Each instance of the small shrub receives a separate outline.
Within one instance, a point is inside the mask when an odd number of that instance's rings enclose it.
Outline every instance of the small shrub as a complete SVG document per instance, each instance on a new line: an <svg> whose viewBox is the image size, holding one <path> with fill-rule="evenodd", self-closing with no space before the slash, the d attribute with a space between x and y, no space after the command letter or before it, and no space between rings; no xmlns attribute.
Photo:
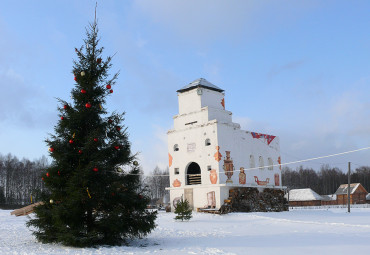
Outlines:
<svg viewBox="0 0 370 255"><path fill-rule="evenodd" d="M175 215L176 213L177 215L175 218L175 220L179 220L183 221L186 220L190 220L192 217L192 209L189 204L188 200L185 199L185 201L182 196L181 199L177 204L175 211Z"/></svg>

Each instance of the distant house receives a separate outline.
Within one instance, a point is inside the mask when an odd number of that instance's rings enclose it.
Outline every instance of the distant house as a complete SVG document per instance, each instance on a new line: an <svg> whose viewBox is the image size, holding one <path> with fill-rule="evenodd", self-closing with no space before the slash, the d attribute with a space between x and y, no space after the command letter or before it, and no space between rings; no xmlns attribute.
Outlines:
<svg viewBox="0 0 370 255"><path fill-rule="evenodd" d="M289 205L292 206L320 206L323 198L318 194L310 188L305 188L307 189L291 189L288 194L284 195L289 201Z"/></svg>
<svg viewBox="0 0 370 255"><path fill-rule="evenodd" d="M353 204L365 204L366 202L366 197L368 193L364 187L359 183L354 183L350 184L350 203ZM335 193L337 197L337 203L338 205L342 204L346 204L348 203L347 199L348 199L347 193L348 195L348 184L341 184Z"/></svg>
<svg viewBox="0 0 370 255"><path fill-rule="evenodd" d="M337 205L337 198L336 194L332 194L330 195L321 195L322 198L321 205Z"/></svg>
<svg viewBox="0 0 370 255"><path fill-rule="evenodd" d="M302 189L293 189L289 191L290 192L284 196L289 200L289 206L309 206L332 205L344 205L348 203L347 199L348 189L348 184L341 184L335 193L336 194L328 195L319 195L310 188ZM350 186L350 192L351 204L361 204L370 203L370 195L363 186L359 183L351 183Z"/></svg>

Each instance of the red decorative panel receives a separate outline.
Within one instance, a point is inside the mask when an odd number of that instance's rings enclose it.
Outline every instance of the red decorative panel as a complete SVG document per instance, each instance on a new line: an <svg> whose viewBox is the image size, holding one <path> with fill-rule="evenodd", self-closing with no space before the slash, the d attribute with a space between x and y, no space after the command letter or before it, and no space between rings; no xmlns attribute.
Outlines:
<svg viewBox="0 0 370 255"><path fill-rule="evenodd" d="M279 174L275 174L274 176L275 186L280 186Z"/></svg>
<svg viewBox="0 0 370 255"><path fill-rule="evenodd" d="M172 165L172 161L173 159L170 153L168 153L169 159L169 167L173 166Z"/></svg>
<svg viewBox="0 0 370 255"><path fill-rule="evenodd" d="M256 183L261 186L266 186L269 182L270 179L268 178L267 177L265 181L263 181L259 180L257 176L254 176L255 180Z"/></svg>
<svg viewBox="0 0 370 255"><path fill-rule="evenodd" d="M246 184L246 175L244 171L244 168L242 167L240 168L239 179L239 184Z"/></svg>
<svg viewBox="0 0 370 255"><path fill-rule="evenodd" d="M224 165L223 167L225 174L227 177L226 183L233 183L231 179L231 178L233 174L234 167L233 165L233 161L230 156L230 151L226 151L226 159L224 159Z"/></svg>
<svg viewBox="0 0 370 255"><path fill-rule="evenodd" d="M216 146L216 149L217 151L214 155L215 160L219 162L222 158L222 156L220 152L219 151L220 147L218 146Z"/></svg>
<svg viewBox="0 0 370 255"><path fill-rule="evenodd" d="M173 187L180 187L181 186L181 182L177 179L175 179L173 183Z"/></svg>
<svg viewBox="0 0 370 255"><path fill-rule="evenodd" d="M263 138L268 145L273 141L276 136L264 134L259 133L251 132L252 137L256 139L258 139Z"/></svg>
<svg viewBox="0 0 370 255"><path fill-rule="evenodd" d="M217 174L215 169L212 169L210 172L210 180L212 184L216 184L217 182Z"/></svg>

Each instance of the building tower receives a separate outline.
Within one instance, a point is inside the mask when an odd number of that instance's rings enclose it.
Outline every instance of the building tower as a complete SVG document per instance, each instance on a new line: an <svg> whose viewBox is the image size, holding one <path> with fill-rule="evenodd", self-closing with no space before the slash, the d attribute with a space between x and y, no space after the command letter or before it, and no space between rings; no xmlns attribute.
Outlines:
<svg viewBox="0 0 370 255"><path fill-rule="evenodd" d="M172 210L181 196L188 200L193 209L200 208L219 208L229 196L229 189L236 187L282 188L281 183L281 173L279 143L279 137L241 130L239 124L232 122L232 113L225 109L224 90L201 78L178 90L179 114L174 116L174 128L168 131L168 149L170 176L170 198Z"/></svg>

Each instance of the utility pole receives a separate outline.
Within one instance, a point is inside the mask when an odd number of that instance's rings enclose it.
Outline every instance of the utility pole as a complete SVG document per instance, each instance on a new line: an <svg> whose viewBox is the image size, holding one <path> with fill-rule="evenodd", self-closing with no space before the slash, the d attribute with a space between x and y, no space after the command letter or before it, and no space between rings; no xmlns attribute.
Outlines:
<svg viewBox="0 0 370 255"><path fill-rule="evenodd" d="M347 194L348 204L348 213L350 213L350 176L351 166L351 162L348 162L348 190Z"/></svg>

